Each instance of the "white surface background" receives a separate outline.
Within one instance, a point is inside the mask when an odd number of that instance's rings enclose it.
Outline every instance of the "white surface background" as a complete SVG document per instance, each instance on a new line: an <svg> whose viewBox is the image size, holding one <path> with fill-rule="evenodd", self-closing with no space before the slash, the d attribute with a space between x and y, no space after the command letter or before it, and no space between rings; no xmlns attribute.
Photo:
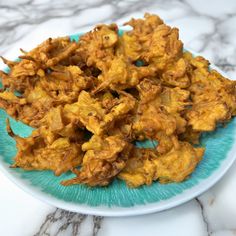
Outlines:
<svg viewBox="0 0 236 236"><path fill-rule="evenodd" d="M236 0L202 0L196 1L174 0L120 1L116 0L108 1L103 0L75 1L32 0L26 1L0 1L0 54L13 60L19 52L19 48L29 49L48 37L72 34L89 29L93 25L101 22L108 23L114 21L121 24L131 17L141 17L144 12L158 13L167 23L180 29L180 36L186 46L195 51L199 52L226 72L232 79L236 79ZM69 213L47 205L37 200L20 190L0 173L0 236L12 236L45 235L49 236L60 235L76 235L89 236L93 235L104 236L127 236L131 235L140 236L159 236L203 236L207 235L222 236L231 236L236 235L236 163L230 170L220 182L203 195L183 205L164 212L144 216L125 218L102 218ZM78 233L72 230L74 225L78 225ZM68 222L68 227L64 231L62 225L67 226Z"/></svg>

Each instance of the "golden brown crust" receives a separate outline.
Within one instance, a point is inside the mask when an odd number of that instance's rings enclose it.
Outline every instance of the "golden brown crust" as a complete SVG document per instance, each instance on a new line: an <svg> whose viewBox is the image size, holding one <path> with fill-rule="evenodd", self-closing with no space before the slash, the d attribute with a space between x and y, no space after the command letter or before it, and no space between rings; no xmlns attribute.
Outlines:
<svg viewBox="0 0 236 236"><path fill-rule="evenodd" d="M15 158L14 167L20 167L26 170L51 170L58 175L70 170L77 174L75 178L61 182L65 185L76 184L86 184L90 186L106 186L117 176L125 181L130 187L137 187L144 184L150 184L156 180L162 183L183 181L192 173L204 154L204 149L194 147L189 143L198 144L201 133L214 130L218 124L228 122L236 113L236 83L225 78L217 72L209 69L209 62L201 57L193 57L191 53L183 51L183 44L179 38L178 29L169 27L156 15L145 14L144 19L132 19L125 25L130 25L133 29L118 36L118 28L116 24L106 25L99 25L93 30L81 36L78 42L70 41L69 37L49 39L29 52L22 51L21 61L13 62L3 58L4 63L10 67L10 73L0 72L4 88L0 90L0 108L4 108L11 116L35 128L30 137L26 138L15 136L8 125L8 133L14 137L17 143L18 152ZM159 143L155 149L138 149L133 146L134 141L147 139L155 140Z"/></svg>
<svg viewBox="0 0 236 236"><path fill-rule="evenodd" d="M129 155L132 145L121 138L123 137L115 136L102 137L94 135L88 142L83 144L82 150L86 152L83 159L82 168L76 172L77 177L73 179L61 182L64 185L68 185L81 183L86 184L90 186L97 186L95 185L103 186L108 185L113 178L124 168L128 159Z"/></svg>
<svg viewBox="0 0 236 236"><path fill-rule="evenodd" d="M161 183L176 182L180 182L187 178L194 170L197 165L201 160L204 153L204 148L195 148L186 142L181 142L179 148L174 148L165 154L160 155L152 149L151 150L147 149L135 149L128 161L126 166L121 172L118 177L126 181L129 187L138 187L143 184L150 185L153 181L157 180Z"/></svg>

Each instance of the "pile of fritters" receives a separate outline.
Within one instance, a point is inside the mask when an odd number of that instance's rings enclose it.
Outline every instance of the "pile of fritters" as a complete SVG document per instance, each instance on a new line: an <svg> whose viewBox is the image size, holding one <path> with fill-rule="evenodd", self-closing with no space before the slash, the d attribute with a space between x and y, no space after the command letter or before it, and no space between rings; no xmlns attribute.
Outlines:
<svg viewBox="0 0 236 236"><path fill-rule="evenodd" d="M72 41L67 37L52 39L50 38L30 52L24 52L19 61L14 62L3 59L10 68L10 73L1 72L3 88L0 93L0 107L5 109L9 115L35 128L30 137L24 138L14 135L8 124L8 132L16 139L18 151L13 167L18 167L28 170L53 170L56 176L71 170L77 177L63 181L62 185L85 184L92 186L106 186L116 177L123 180L131 187L136 187L156 181L163 183L183 181L192 173L204 155L204 148L194 147L199 141L201 133L214 130L217 124L229 121L236 113L236 83L225 78L215 70L209 70L209 62L202 57L194 57L188 52L183 52L183 43L179 40L178 29L169 27L156 15L145 14L144 19L132 19L124 25L130 25L133 29L119 36L117 24L99 25L92 31L81 36L78 42ZM155 140L158 144L156 148L137 148L133 143L144 140Z"/></svg>

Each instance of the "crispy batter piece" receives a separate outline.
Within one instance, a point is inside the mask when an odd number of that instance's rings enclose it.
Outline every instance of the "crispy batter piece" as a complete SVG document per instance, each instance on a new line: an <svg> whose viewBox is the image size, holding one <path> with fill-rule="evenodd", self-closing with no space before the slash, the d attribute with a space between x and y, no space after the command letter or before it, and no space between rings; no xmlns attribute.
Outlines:
<svg viewBox="0 0 236 236"><path fill-rule="evenodd" d="M235 81L231 81L225 78L214 70L208 70L209 62L201 57L193 58L191 54L185 53L185 57L192 64L193 70L191 77L192 82L189 90L191 94L192 106L187 110L185 115L189 125L193 131L211 131L215 129L217 123L221 123L226 122L235 114L236 106L236 85Z"/></svg>
<svg viewBox="0 0 236 236"><path fill-rule="evenodd" d="M2 57L2 61L10 68L8 73L0 71L3 86L0 90L0 108L5 109L10 116L35 128L30 137L22 138L14 135L9 126L7 127L9 134L15 138L18 150L13 167L18 167L28 170L52 170L57 175L72 170L77 177L61 182L65 185L82 184L93 186L106 186L116 177L125 180L128 186L136 187L156 181L162 183L183 181L192 173L203 156L204 149L194 147L190 144L199 144L202 132L214 131L218 124L228 122L236 113L236 82L226 79L216 71L209 69L210 63L202 57L194 57L191 53L183 51L183 44L179 38L178 29L167 26L158 16L145 13L144 19L132 19L124 25L132 26L132 30L121 33L116 24L95 26L95 29L85 34L76 42L67 37L52 39L50 38L29 52L22 51L23 55L19 56L19 60L13 62ZM156 149L138 149L132 144L147 139L157 141Z"/></svg>
<svg viewBox="0 0 236 236"><path fill-rule="evenodd" d="M86 152L83 159L82 168L74 173L78 176L73 179L64 181L61 183L64 185L68 185L82 183L87 184L90 186L103 186L108 185L115 176L124 168L129 156L129 153L132 147L132 145L122 139L122 137L116 136L109 136L105 138L98 136L94 135L88 142L83 144L82 149Z"/></svg>
<svg viewBox="0 0 236 236"><path fill-rule="evenodd" d="M74 120L78 119L87 129L93 133L98 135L103 134L105 130L111 128L115 121L121 118L134 108L135 104L135 99L130 95L126 96L126 93L121 94L119 99L113 98L115 99L110 99L112 106L106 107L105 101L99 101L99 99L93 98L88 92L82 91L80 94L77 102L73 104L64 106L64 109L67 115L68 119ZM106 100L106 98L103 99Z"/></svg>
<svg viewBox="0 0 236 236"><path fill-rule="evenodd" d="M81 164L82 158L81 144L77 143L70 142L68 138L59 138L52 142L52 144L46 144L44 140L40 135L39 130L34 130L30 138L15 137L17 145L18 152L15 158L15 164L11 167L20 167L26 170L50 170L54 171L55 175L59 175L72 169Z"/></svg>
<svg viewBox="0 0 236 236"><path fill-rule="evenodd" d="M139 82L139 81L148 76L154 76L156 72L155 71L154 67L150 66L142 66L138 67L135 65L129 63L129 62L126 57L125 59L123 55L117 57L111 61L111 63L110 68L102 73L98 78L100 82L99 86L94 90L94 94L108 88L112 90L116 90L117 91L122 90L136 86Z"/></svg>
<svg viewBox="0 0 236 236"><path fill-rule="evenodd" d="M90 67L92 66L96 66L99 70L104 71L106 70L108 65L109 65L111 60L114 59L115 55L115 47L118 41L118 28L116 24L106 25L103 24L101 25L96 26L94 30L89 32L82 36L81 37L79 41L79 46L75 54L79 56L86 65Z"/></svg>
<svg viewBox="0 0 236 236"><path fill-rule="evenodd" d="M174 148L167 153L163 155L159 155L152 149L135 149L128 161L126 166L118 176L126 182L129 187L138 187L144 184L148 185L152 184L153 181L157 180L161 183L176 182L180 182L187 178L194 170L203 157L204 152L204 148L196 148L192 147L189 143L185 142L181 142L179 149L174 149Z"/></svg>
<svg viewBox="0 0 236 236"><path fill-rule="evenodd" d="M167 88L169 87L162 88L159 83L149 79L145 79L137 86L138 92L139 90L140 101L133 127L134 133L138 139L142 139L147 138L151 139L155 139L159 142L157 149L159 153L164 153L169 151L173 146L178 147L178 142L177 135L184 132L187 122L180 113L191 103L187 102L189 96L189 92L185 90L178 88Z"/></svg>

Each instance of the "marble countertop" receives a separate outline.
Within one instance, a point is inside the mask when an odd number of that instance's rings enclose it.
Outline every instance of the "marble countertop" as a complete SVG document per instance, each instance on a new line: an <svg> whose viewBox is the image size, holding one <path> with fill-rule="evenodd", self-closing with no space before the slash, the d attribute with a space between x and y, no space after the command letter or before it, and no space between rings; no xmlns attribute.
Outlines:
<svg viewBox="0 0 236 236"><path fill-rule="evenodd" d="M112 0L62 1L50 0L13 0L9 1L0 1L0 54L12 59L19 53L19 48L29 49L48 37L52 37L71 34L90 29L94 24L114 22L121 24L131 17L142 17L144 12L158 13L168 24L180 28L180 36L186 47L200 53L228 73L229 78L236 80L236 0L230 0L190 0L172 0L168 1L160 0L130 0L126 1ZM137 217L105 218L97 216L90 216L64 211L45 204L28 195L13 184L0 172L0 235L7 236L59 236L63 235L100 236L127 236L131 235L140 236L146 235L181 236L231 236L236 235L236 204L234 192L236 188L236 162L223 178L212 188L202 195L183 205L164 212Z"/></svg>

